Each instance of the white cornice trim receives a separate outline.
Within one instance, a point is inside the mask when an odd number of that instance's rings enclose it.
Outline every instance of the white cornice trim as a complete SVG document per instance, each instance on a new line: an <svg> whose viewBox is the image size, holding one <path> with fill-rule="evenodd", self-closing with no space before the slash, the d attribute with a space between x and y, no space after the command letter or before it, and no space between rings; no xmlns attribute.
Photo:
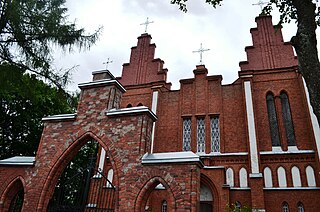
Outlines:
<svg viewBox="0 0 320 212"><path fill-rule="evenodd" d="M263 188L263 190L320 190L320 187L273 187L271 188Z"/></svg>
<svg viewBox="0 0 320 212"><path fill-rule="evenodd" d="M66 120L75 119L77 115L77 113L73 113L75 114L61 114L57 115L49 116L42 118L42 121L46 121L59 120Z"/></svg>
<svg viewBox="0 0 320 212"><path fill-rule="evenodd" d="M17 156L9 158L1 160L0 161L0 165L6 165L23 166L30 166L34 165L35 161L35 157L31 156Z"/></svg>
<svg viewBox="0 0 320 212"><path fill-rule="evenodd" d="M190 162L198 162L202 164L202 163L199 156L190 151L186 152L174 152L160 153L156 153L150 154L146 153L142 158L142 164L150 164L169 163L178 163L185 162L183 163Z"/></svg>
<svg viewBox="0 0 320 212"><path fill-rule="evenodd" d="M140 106L136 107L127 108L117 109L111 109L106 112L106 115L109 116L123 115L127 115L139 113L146 113L151 117L153 121L156 121L157 119L157 117L148 107L144 106Z"/></svg>
<svg viewBox="0 0 320 212"><path fill-rule="evenodd" d="M218 156L216 157L223 156L247 156L248 154L248 152L241 152L225 153L219 153L213 152L208 154L202 153L195 153L201 157L214 157Z"/></svg>
<svg viewBox="0 0 320 212"><path fill-rule="evenodd" d="M101 86L109 84L115 84L122 92L126 92L126 90L118 80L112 79L101 79L103 80L98 80L90 82L77 84L79 85L77 86L81 89L88 87L95 86Z"/></svg>
<svg viewBox="0 0 320 212"><path fill-rule="evenodd" d="M313 150L297 150L293 151L264 151L260 152L260 155L280 155L295 154L306 154L315 153L315 151Z"/></svg>

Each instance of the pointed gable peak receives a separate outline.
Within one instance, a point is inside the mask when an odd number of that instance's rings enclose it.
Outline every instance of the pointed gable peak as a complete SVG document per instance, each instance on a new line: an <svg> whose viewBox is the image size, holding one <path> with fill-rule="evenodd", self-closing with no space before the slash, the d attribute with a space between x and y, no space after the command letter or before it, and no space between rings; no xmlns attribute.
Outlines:
<svg viewBox="0 0 320 212"><path fill-rule="evenodd" d="M274 69L279 68L292 67L297 65L297 60L294 54L293 49L290 43L283 41L281 26L274 26L272 23L272 16L266 15L261 15L255 18L257 25L257 27L250 30L252 36L253 46L247 46L245 49L247 56L247 61L240 62L240 67L242 71L247 70L263 70Z"/></svg>
<svg viewBox="0 0 320 212"><path fill-rule="evenodd" d="M137 46L131 48L130 62L123 65L122 77L118 79L123 85L127 85L144 84L154 82L162 81L166 82L167 76L167 69L163 68L164 61L158 58L154 59L156 45L150 42L152 38L151 35L147 33L142 33L138 38Z"/></svg>

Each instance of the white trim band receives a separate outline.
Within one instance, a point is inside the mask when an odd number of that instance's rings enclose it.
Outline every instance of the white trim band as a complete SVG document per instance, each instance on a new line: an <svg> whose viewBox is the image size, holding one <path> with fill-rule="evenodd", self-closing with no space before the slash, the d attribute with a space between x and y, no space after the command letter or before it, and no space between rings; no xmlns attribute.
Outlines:
<svg viewBox="0 0 320 212"><path fill-rule="evenodd" d="M109 116L123 115L127 115L139 113L146 113L151 117L153 121L156 121L157 119L157 117L148 107L144 106L140 106L136 107L127 108L117 109L111 109L106 112L106 115Z"/></svg>
<svg viewBox="0 0 320 212"><path fill-rule="evenodd" d="M126 92L126 90L121 84L118 80L112 79L104 79L102 80L98 80L90 82L84 83L77 84L79 85L77 86L81 89L88 87L99 86L103 86L108 84L112 84L117 85L115 86L123 92Z"/></svg>
<svg viewBox="0 0 320 212"><path fill-rule="evenodd" d="M73 113L75 114L61 114L57 115L49 116L42 118L42 121L46 121L59 120L68 120L72 119L71 120L76 118L77 114L78 113Z"/></svg>

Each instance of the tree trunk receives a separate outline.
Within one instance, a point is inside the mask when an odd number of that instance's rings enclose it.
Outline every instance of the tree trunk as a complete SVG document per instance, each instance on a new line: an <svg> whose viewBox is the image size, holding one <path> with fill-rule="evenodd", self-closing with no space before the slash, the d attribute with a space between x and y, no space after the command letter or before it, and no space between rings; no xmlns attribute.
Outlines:
<svg viewBox="0 0 320 212"><path fill-rule="evenodd" d="M311 0L292 0L292 5L296 8L297 14L298 27L296 35L291 40L292 44L296 51L298 58L299 66L299 70L304 78L306 82L308 88L311 105L319 123L320 123L320 65L318 56L316 34L315 29L316 31L315 11L316 7Z"/></svg>

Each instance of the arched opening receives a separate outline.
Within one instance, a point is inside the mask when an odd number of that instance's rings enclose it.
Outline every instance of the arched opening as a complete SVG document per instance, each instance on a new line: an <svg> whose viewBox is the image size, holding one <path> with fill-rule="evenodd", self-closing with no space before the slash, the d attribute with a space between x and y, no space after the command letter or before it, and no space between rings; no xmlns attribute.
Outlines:
<svg viewBox="0 0 320 212"><path fill-rule="evenodd" d="M10 211L8 212L22 211L23 204L24 198L24 187L22 182L20 178L17 178L9 184L3 195L1 199L1 202L3 202L3 208L0 208L0 211Z"/></svg>
<svg viewBox="0 0 320 212"><path fill-rule="evenodd" d="M149 211L147 212L158 211L175 211L175 200L171 189L170 188L163 179L159 177L155 177L155 178L150 179L141 190L136 200L135 205L135 209L134 211L144 212Z"/></svg>
<svg viewBox="0 0 320 212"><path fill-rule="evenodd" d="M125 107L127 108L131 108L132 106L132 104L129 104Z"/></svg>
<svg viewBox="0 0 320 212"><path fill-rule="evenodd" d="M268 91L266 98L268 115L269 123L270 134L273 148L274 147L281 146L280 141L280 137L279 130L278 121L275 104L275 101L273 93L269 92Z"/></svg>
<svg viewBox="0 0 320 212"><path fill-rule="evenodd" d="M140 102L137 106L142 106L144 105Z"/></svg>
<svg viewBox="0 0 320 212"><path fill-rule="evenodd" d="M200 188L200 211L203 212L212 212L213 210L213 196L210 188L207 186L201 183Z"/></svg>
<svg viewBox="0 0 320 212"><path fill-rule="evenodd" d="M105 150L100 146L98 142L93 139L88 139L86 143L79 149L70 161L65 167L59 177L55 186L53 194L47 207L47 212L54 211L114 211L115 205L115 187L107 176L107 171L100 167L111 166L109 158ZM113 177L113 170L112 175Z"/></svg>
<svg viewBox="0 0 320 212"><path fill-rule="evenodd" d="M207 212L219 211L220 209L220 197L217 190L212 182L210 178L203 174L201 174L200 194L200 211Z"/></svg>

